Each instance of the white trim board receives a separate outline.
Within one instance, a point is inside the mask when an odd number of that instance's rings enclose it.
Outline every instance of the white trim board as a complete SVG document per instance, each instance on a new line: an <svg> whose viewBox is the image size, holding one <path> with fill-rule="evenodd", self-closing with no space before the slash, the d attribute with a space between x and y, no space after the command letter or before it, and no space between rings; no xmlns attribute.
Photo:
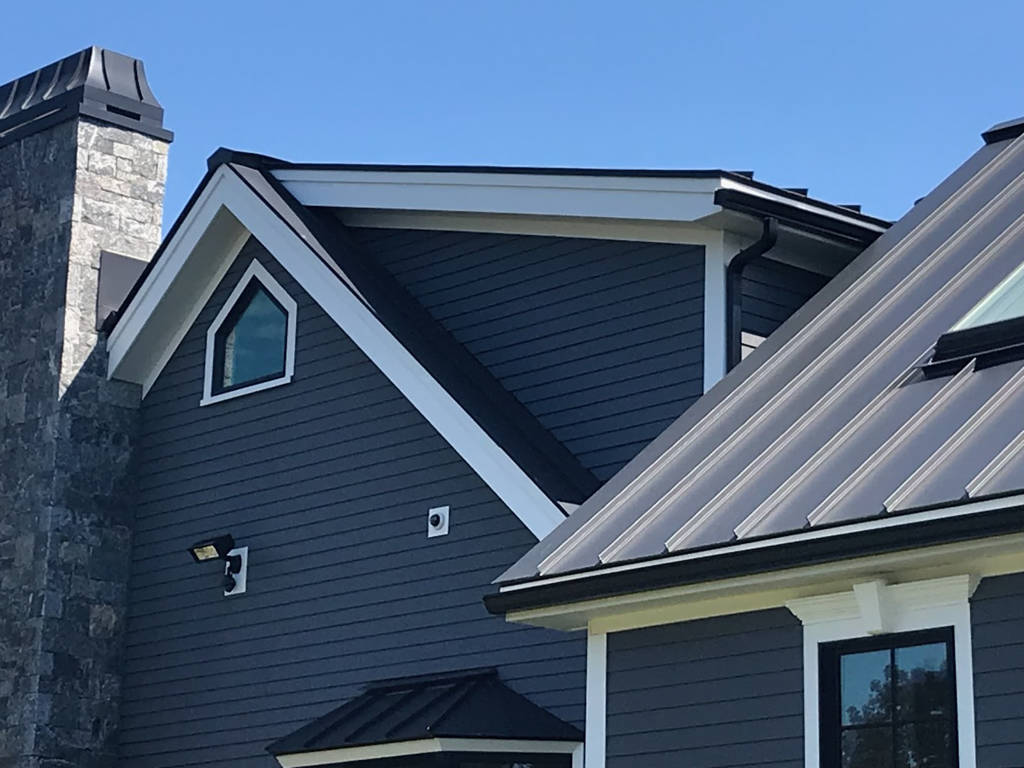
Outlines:
<svg viewBox="0 0 1024 768"><path fill-rule="evenodd" d="M657 243L702 246L719 236L720 228L687 222L637 220L502 214L364 209L339 209L337 214L346 226L358 228L406 229L560 237Z"/></svg>
<svg viewBox="0 0 1024 768"><path fill-rule="evenodd" d="M271 172L304 205L352 208L566 216L619 219L626 218L669 221L693 221L721 211L713 202L714 192L723 186L719 177L693 178L602 176L490 172L299 169L281 169Z"/></svg>
<svg viewBox="0 0 1024 768"><path fill-rule="evenodd" d="M588 631L586 653L585 714L585 735L584 764L585 768L604 768L606 759L607 664L607 633Z"/></svg>
<svg viewBox="0 0 1024 768"><path fill-rule="evenodd" d="M846 223L884 232L886 228L874 225L855 216L817 205L811 200L798 200L726 176L648 176L564 174L555 169L531 173L430 169L412 171L377 169L283 168L272 173L304 205L344 208L502 214L692 222L721 211L712 198L718 189L730 189Z"/></svg>
<svg viewBox="0 0 1024 768"><path fill-rule="evenodd" d="M294 300L257 259L253 259L222 306L207 330L204 369L204 390L200 405L204 406L289 383L293 378L297 324L297 305ZM283 376L213 395L213 376L216 341L216 335L244 291L254 279L270 293L286 312L285 368Z"/></svg>
<svg viewBox="0 0 1024 768"><path fill-rule="evenodd" d="M803 623L804 730L805 768L819 768L820 754L819 697L820 688L818 653L819 644L876 635L948 627L953 627L954 641L959 768L974 768L976 759L970 600L978 581L976 577L962 574L946 578L890 585L879 579L856 584L848 591L793 600L785 604Z"/></svg>
<svg viewBox="0 0 1024 768"><path fill-rule="evenodd" d="M578 751L579 743L558 741L466 738L440 738L433 738L331 749L278 755L276 760L284 768L304 768L350 762L446 752L505 753L564 754L573 755Z"/></svg>
<svg viewBox="0 0 1024 768"><path fill-rule="evenodd" d="M539 540L566 518L562 511L423 367L294 231L286 225L228 166L220 166L150 272L108 340L108 377L152 384L187 329L216 286L215 277L223 275L240 245L252 234L370 359Z"/></svg>

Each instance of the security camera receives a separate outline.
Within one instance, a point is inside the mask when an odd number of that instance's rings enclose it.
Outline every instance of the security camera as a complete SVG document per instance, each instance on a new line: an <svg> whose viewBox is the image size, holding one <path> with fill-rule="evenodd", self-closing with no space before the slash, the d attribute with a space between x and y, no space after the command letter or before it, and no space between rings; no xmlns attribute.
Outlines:
<svg viewBox="0 0 1024 768"><path fill-rule="evenodd" d="M434 537L447 535L449 527L449 506L439 507L428 509L428 520L427 533L428 537Z"/></svg>

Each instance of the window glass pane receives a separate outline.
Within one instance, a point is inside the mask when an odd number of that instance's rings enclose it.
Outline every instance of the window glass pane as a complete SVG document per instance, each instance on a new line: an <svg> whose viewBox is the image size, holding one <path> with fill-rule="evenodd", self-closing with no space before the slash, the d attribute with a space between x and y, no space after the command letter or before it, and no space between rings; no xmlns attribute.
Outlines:
<svg viewBox="0 0 1024 768"><path fill-rule="evenodd" d="M905 768L905 766L893 766L893 735L891 727L870 727L845 730L842 735L841 752L841 768Z"/></svg>
<svg viewBox="0 0 1024 768"><path fill-rule="evenodd" d="M841 705L843 725L885 722L891 720L891 689L889 673L890 651L888 649L861 653L844 654L840 657Z"/></svg>
<svg viewBox="0 0 1024 768"><path fill-rule="evenodd" d="M1022 264L950 330L957 331L1024 316L1024 264Z"/></svg>
<svg viewBox="0 0 1024 768"><path fill-rule="evenodd" d="M221 386L226 388L284 373L284 366L287 319L286 313L269 295L263 288L254 290L247 304L223 337L223 346L217 352L222 355L222 375Z"/></svg>
<svg viewBox="0 0 1024 768"><path fill-rule="evenodd" d="M897 747L899 768L952 768L953 762L951 739L951 724L945 720L940 722L910 724L899 727L897 733L898 742Z"/></svg>
<svg viewBox="0 0 1024 768"><path fill-rule="evenodd" d="M947 646L944 642L924 645L897 648L895 654L897 673L897 717L901 720L918 720L949 716L951 688L947 667Z"/></svg>

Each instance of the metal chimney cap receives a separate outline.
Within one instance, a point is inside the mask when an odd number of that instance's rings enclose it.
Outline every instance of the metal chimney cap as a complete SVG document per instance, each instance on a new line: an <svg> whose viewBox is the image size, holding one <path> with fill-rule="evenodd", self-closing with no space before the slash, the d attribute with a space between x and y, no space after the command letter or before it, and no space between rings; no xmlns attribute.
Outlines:
<svg viewBox="0 0 1024 768"><path fill-rule="evenodd" d="M173 140L173 134L163 127L163 109L150 89L141 60L99 47L93 46L0 86L0 146L80 115L119 126L167 141Z"/></svg>

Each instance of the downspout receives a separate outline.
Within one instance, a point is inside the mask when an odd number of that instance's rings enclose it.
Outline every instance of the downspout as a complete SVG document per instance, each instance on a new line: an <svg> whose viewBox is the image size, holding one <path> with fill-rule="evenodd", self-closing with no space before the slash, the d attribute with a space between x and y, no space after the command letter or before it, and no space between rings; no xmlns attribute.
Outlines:
<svg viewBox="0 0 1024 768"><path fill-rule="evenodd" d="M726 305L727 371L732 369L740 362L742 355L741 337L742 327L742 279L744 269L750 262L771 250L776 245L778 222L774 217L765 217L763 221L763 229L761 237L755 242L738 253L731 259L726 270Z"/></svg>

